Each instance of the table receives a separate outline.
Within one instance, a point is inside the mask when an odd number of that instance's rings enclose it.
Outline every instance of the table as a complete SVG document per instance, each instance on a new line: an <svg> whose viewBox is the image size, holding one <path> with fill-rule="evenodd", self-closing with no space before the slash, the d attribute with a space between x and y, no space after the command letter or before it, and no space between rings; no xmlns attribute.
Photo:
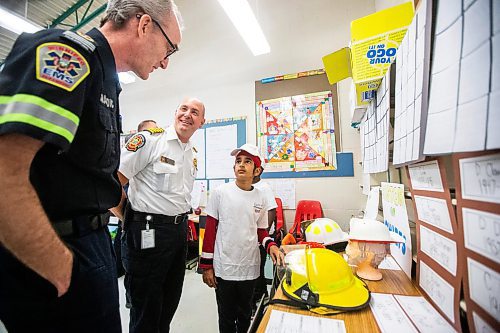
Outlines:
<svg viewBox="0 0 500 333"><path fill-rule="evenodd" d="M377 281L365 281L368 287L371 292L380 293L396 294L412 296L421 296L420 292L402 270L381 270L384 279ZM346 332L381 332L378 326L369 306L362 310L339 314L325 317L342 320L345 322ZM272 310L277 310L287 312L319 317L323 316L304 310L284 305L273 304L269 306L256 332L262 333L265 332L270 316ZM280 286L276 292L274 298L283 299L288 299L283 294Z"/></svg>

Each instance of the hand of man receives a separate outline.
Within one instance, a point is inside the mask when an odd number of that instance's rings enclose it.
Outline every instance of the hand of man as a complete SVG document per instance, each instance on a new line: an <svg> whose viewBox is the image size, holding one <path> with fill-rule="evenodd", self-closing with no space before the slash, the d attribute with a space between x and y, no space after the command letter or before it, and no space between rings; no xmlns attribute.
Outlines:
<svg viewBox="0 0 500 333"><path fill-rule="evenodd" d="M284 262L284 256L283 254L276 245L272 245L270 248L269 253L272 259L274 264L277 265L282 266Z"/></svg>
<svg viewBox="0 0 500 333"><path fill-rule="evenodd" d="M211 268L203 271L203 282L208 286L212 288L216 288L217 284L214 271L213 268Z"/></svg>

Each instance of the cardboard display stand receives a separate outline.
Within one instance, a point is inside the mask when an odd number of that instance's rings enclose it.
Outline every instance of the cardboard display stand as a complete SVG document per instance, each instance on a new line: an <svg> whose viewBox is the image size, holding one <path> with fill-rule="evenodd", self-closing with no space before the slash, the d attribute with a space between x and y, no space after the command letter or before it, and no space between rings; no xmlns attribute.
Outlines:
<svg viewBox="0 0 500 333"><path fill-rule="evenodd" d="M460 243L461 251L464 255L460 256L461 264L464 268L464 295L467 308L467 318L471 332L495 332L500 326L500 187L500 150L475 153L459 153L453 155L453 165L455 177L457 205L458 229L460 233Z"/></svg>
<svg viewBox="0 0 500 333"><path fill-rule="evenodd" d="M424 162L407 166L407 172L415 210L417 218L417 281L422 292L436 309L444 316L457 331L461 332L459 309L460 293L463 268L462 253L462 248L459 244L459 232L448 186L443 162L441 158L429 158Z"/></svg>

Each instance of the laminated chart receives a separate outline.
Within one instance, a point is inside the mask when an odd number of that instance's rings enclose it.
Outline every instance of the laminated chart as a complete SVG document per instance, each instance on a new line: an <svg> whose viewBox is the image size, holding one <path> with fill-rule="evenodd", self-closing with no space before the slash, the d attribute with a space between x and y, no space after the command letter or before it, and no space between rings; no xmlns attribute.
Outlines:
<svg viewBox="0 0 500 333"><path fill-rule="evenodd" d="M275 99L260 101L256 103L258 141L260 152L266 163L266 171L276 172L293 171L336 170L336 154L332 95L330 91L284 97Z"/></svg>

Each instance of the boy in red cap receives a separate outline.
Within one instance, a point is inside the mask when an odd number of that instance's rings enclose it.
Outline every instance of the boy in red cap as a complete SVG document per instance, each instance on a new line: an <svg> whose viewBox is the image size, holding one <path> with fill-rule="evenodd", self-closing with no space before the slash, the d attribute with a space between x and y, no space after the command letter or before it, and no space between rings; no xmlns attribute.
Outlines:
<svg viewBox="0 0 500 333"><path fill-rule="evenodd" d="M254 176L259 175L262 162L256 146L249 144L245 144L231 152L231 156L236 156L234 170L236 181L222 185L211 192L206 210L207 218L201 258L199 267L203 270L203 281L210 287L216 288L216 295L219 318L219 331L223 333L246 332L249 326L252 308L252 297L256 282L260 274L260 261L259 244L263 245L270 255L275 264L281 265L283 261L283 255L267 232L268 218L265 195L260 190L252 186Z"/></svg>

